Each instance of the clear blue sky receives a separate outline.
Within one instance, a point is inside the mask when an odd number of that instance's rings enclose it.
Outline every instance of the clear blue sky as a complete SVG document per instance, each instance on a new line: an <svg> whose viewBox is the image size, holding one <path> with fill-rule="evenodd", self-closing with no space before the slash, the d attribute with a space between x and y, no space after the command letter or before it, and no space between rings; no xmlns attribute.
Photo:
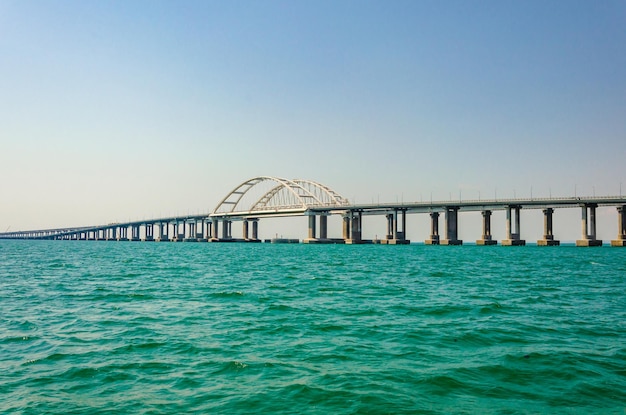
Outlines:
<svg viewBox="0 0 626 415"><path fill-rule="evenodd" d="M60 1L0 1L0 231L102 223L170 214L210 211L227 192L250 176L267 175L318 180L357 202L429 199L446 199L461 192L464 198L528 196L538 196L585 194L618 194L621 182L626 194L626 1L612 1ZM607 240L616 232L614 209L607 215ZM580 232L577 210L571 224L573 240Z"/></svg>

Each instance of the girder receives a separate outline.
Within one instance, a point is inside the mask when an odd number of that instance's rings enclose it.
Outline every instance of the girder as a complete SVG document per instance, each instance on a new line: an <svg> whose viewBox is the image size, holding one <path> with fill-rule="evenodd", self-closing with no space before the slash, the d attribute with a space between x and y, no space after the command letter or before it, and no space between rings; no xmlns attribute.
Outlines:
<svg viewBox="0 0 626 415"><path fill-rule="evenodd" d="M325 185L310 180L294 179L289 179L267 176L260 176L245 181L231 191L216 207L213 214L241 212L250 212L272 210L277 212L297 209L306 210L310 208L318 208L326 206L331 208L349 205L349 201Z"/></svg>

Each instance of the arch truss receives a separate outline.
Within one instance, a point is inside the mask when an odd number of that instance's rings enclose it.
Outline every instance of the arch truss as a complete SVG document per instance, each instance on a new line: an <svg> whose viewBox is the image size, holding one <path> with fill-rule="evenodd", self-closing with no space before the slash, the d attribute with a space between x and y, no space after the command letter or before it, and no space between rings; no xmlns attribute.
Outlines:
<svg viewBox="0 0 626 415"><path fill-rule="evenodd" d="M277 212L304 211L310 208L329 207L339 207L349 205L348 200L326 186L311 180L295 179L288 179L266 176L260 176L248 180L242 183L230 192L216 207L213 214L251 213L267 211Z"/></svg>

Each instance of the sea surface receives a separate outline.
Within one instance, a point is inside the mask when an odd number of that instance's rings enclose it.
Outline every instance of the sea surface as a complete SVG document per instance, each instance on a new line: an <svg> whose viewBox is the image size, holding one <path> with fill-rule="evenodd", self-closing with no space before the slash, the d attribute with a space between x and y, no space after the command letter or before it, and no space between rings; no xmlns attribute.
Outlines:
<svg viewBox="0 0 626 415"><path fill-rule="evenodd" d="M371 246L45 241L0 241L0 414L172 414L176 413L271 414L626 414L626 248L428 246Z"/></svg>

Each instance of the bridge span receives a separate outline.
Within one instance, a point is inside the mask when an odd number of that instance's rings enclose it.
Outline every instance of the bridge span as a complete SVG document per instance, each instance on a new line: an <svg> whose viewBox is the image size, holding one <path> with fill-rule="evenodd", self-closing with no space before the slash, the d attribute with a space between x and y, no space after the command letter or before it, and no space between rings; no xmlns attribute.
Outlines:
<svg viewBox="0 0 626 415"><path fill-rule="evenodd" d="M431 219L431 229L425 243L436 245L459 245L464 242L458 238L459 212L482 211L482 235L475 243L479 245L494 245L498 243L491 235L491 217L494 210L506 210L506 239L501 241L501 245L525 245L526 241L521 236L520 212L524 209L542 209L544 216L544 237L536 242L541 246L552 246L561 244L553 232L553 216L556 208L581 208L581 239L576 241L576 246L601 246L604 242L596 237L596 209L601 206L615 206L617 211L617 238L611 241L612 246L626 247L626 196L511 199L438 201L402 203L353 204L329 187L311 180L260 176L247 180L236 187L223 198L212 212L196 215L178 216L92 226L20 231L0 233L0 239L31 239L196 242L200 241L219 242L261 242L258 236L259 222L263 217L308 216L308 236L303 243L335 243L358 244L366 243L399 244L410 244L406 230L406 214L428 214ZM362 238L362 219L363 215L377 215L386 217L387 229L385 237L379 240L366 240ZM328 238L328 219L329 215L340 215L342 219L342 238ZM232 222L242 222L241 238L233 236ZM442 215L444 230L440 234L439 223Z"/></svg>

